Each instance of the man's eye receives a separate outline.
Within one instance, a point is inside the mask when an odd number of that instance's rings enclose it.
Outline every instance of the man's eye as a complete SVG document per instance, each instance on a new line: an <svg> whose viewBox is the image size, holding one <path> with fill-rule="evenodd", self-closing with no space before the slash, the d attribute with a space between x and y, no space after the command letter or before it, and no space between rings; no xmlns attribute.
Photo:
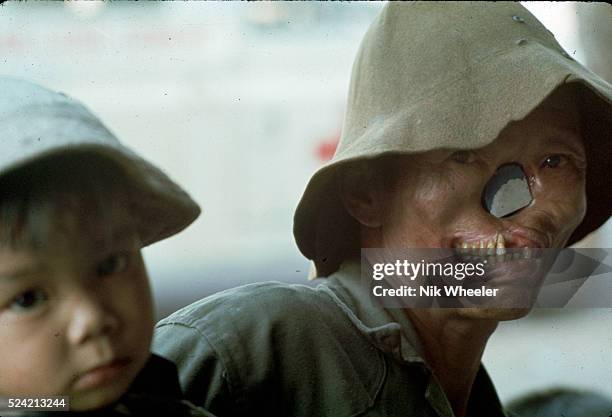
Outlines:
<svg viewBox="0 0 612 417"><path fill-rule="evenodd" d="M456 162L463 164L471 163L475 160L475 156L473 152L468 150L460 150L462 151L457 151L453 153L450 157L450 159Z"/></svg>
<svg viewBox="0 0 612 417"><path fill-rule="evenodd" d="M556 155L551 155L546 157L542 164L542 167L552 168L556 168L565 164L567 157L563 156L564 155L554 154Z"/></svg>
<svg viewBox="0 0 612 417"><path fill-rule="evenodd" d="M98 266L96 271L98 276L105 276L122 273L128 269L130 259L129 254L125 253L118 253L110 256L101 262Z"/></svg>
<svg viewBox="0 0 612 417"><path fill-rule="evenodd" d="M47 296L45 292L41 290L37 289L32 289L23 292L16 296L12 301L9 307L14 310L21 311L33 309L39 306L47 300Z"/></svg>

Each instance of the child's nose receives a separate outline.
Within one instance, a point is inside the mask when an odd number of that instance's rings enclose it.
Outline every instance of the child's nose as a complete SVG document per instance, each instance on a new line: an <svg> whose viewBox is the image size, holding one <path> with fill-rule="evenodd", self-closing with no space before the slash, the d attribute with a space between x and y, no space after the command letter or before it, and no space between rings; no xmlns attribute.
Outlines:
<svg viewBox="0 0 612 417"><path fill-rule="evenodd" d="M107 310L101 302L95 296L95 294L86 294L80 293L74 301L71 311L71 316L70 325L68 331L68 337L72 344L81 344L98 337L111 335L116 331L119 326L119 322L115 314Z"/></svg>

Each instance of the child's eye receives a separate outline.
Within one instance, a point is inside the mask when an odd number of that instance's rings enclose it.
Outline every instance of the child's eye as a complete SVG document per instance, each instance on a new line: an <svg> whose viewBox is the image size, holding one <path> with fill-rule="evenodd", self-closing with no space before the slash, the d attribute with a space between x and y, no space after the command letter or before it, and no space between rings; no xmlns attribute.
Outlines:
<svg viewBox="0 0 612 417"><path fill-rule="evenodd" d="M33 309L39 306L47 300L47 296L45 292L41 290L37 289L32 289L23 292L16 296L12 301L10 305L10 309L21 311Z"/></svg>
<svg viewBox="0 0 612 417"><path fill-rule="evenodd" d="M127 253L121 252L123 253L117 253L110 256L101 262L98 266L96 270L98 276L105 276L117 274L124 272L128 269L130 261L130 255Z"/></svg>
<svg viewBox="0 0 612 417"><path fill-rule="evenodd" d="M547 156L542 163L542 167L549 168L556 168L564 165L567 161L567 157L563 155L558 154L554 154L554 155Z"/></svg>

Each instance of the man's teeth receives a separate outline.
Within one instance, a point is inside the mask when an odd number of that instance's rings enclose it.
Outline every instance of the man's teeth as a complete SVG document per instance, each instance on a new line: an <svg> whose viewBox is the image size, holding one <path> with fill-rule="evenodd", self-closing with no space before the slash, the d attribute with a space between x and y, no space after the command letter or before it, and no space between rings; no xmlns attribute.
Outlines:
<svg viewBox="0 0 612 417"><path fill-rule="evenodd" d="M486 240L482 240L471 242L464 242L456 246L456 248L465 249L471 250L473 252L475 251L484 254L505 254L505 242L504 238L502 234L497 233L493 238Z"/></svg>
<svg viewBox="0 0 612 417"><path fill-rule="evenodd" d="M497 233L493 238L469 242L463 242L455 246L461 253L469 255L480 256L491 256L492 260L496 260L500 261L514 259L530 259L533 254L532 249L528 247L512 249L512 253L507 253L505 240L502 234Z"/></svg>

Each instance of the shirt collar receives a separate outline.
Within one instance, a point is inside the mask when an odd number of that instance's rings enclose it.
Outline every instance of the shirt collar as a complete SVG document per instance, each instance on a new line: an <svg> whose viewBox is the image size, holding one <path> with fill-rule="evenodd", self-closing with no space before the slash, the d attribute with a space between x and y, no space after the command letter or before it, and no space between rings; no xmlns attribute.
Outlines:
<svg viewBox="0 0 612 417"><path fill-rule="evenodd" d="M360 263L353 261L343 263L338 271L329 277L325 285L331 289L334 293L350 310L349 318L382 350L389 353L401 362L423 364L423 348L412 324L408 317L402 309L385 309L376 300L371 297L366 286L362 281Z"/></svg>
<svg viewBox="0 0 612 417"><path fill-rule="evenodd" d="M384 308L371 296L368 290L369 286L362 282L360 263L353 261L343 263L338 271L330 276L319 288L327 291L355 325L372 340L373 344L399 361L408 364L419 365L424 372L429 375L429 381L424 395L440 417L453 417L450 405L440 385L423 360L423 347L411 321L402 309ZM467 416L473 415L504 416L500 402L492 382L485 368L481 365L473 385L468 405ZM487 410L487 414L481 414L483 407Z"/></svg>

